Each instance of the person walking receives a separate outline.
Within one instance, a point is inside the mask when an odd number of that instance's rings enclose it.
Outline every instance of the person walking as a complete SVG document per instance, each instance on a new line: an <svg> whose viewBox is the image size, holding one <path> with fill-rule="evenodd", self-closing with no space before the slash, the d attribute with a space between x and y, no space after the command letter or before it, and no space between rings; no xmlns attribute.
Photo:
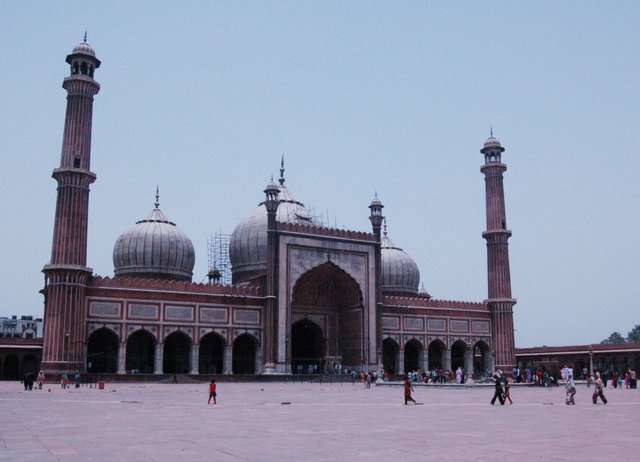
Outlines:
<svg viewBox="0 0 640 462"><path fill-rule="evenodd" d="M74 375L74 382L75 388L79 388L80 386L80 380L81 376L79 371L76 371Z"/></svg>
<svg viewBox="0 0 640 462"><path fill-rule="evenodd" d="M42 390L42 387L45 382L45 376L43 372L41 371L40 371L37 378L38 390Z"/></svg>
<svg viewBox="0 0 640 462"><path fill-rule="evenodd" d="M66 373L62 373L61 378L61 387L62 389L66 389L69 381L68 377Z"/></svg>
<svg viewBox="0 0 640 462"><path fill-rule="evenodd" d="M595 389L593 396L592 395L593 404L597 404L597 398L600 397L604 404L607 404L607 400L603 393L604 385L599 372L596 372Z"/></svg>
<svg viewBox="0 0 640 462"><path fill-rule="evenodd" d="M503 380L504 385L503 386L503 400L506 404L507 399L508 400L510 404L514 404L510 397L510 385L508 377L504 377Z"/></svg>
<svg viewBox="0 0 640 462"><path fill-rule="evenodd" d="M209 395L208 404L210 404L213 398L214 406L217 402L216 401L217 394L216 389L217 389L216 384L214 380L212 380L209 386Z"/></svg>
<svg viewBox="0 0 640 462"><path fill-rule="evenodd" d="M407 405L409 400L410 401L411 401L415 404L417 404L415 400L412 398L411 393L413 390L412 384L410 380L408 374L405 378L404 387L404 400L405 400L404 404Z"/></svg>
<svg viewBox="0 0 640 462"><path fill-rule="evenodd" d="M573 369L569 368L566 375L566 383L565 388L566 398L565 403L568 405L575 405L574 397L576 393L576 389L575 384L573 377Z"/></svg>
<svg viewBox="0 0 640 462"><path fill-rule="evenodd" d="M501 405L504 405L503 392L502 384L500 378L495 374L491 377L494 382L495 390L494 395L491 401L491 405L494 405L497 398L499 400Z"/></svg>

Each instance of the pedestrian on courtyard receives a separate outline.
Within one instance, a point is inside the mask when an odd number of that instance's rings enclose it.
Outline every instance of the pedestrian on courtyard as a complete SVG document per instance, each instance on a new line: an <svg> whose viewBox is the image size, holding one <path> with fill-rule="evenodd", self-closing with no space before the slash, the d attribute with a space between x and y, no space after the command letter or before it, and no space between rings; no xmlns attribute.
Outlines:
<svg viewBox="0 0 640 462"><path fill-rule="evenodd" d="M42 390L42 387L45 382L45 376L43 372L41 371L40 371L37 378L38 390Z"/></svg>
<svg viewBox="0 0 640 462"><path fill-rule="evenodd" d="M209 385L209 394L208 405L209 403L210 405L212 398L215 406L216 403L216 399L217 395L216 388L216 384L214 380L213 379Z"/></svg>
<svg viewBox="0 0 640 462"><path fill-rule="evenodd" d="M367 373L365 377L365 387L368 389L370 389L371 385L371 378L372 378L370 373Z"/></svg>
<svg viewBox="0 0 640 462"><path fill-rule="evenodd" d="M612 377L612 386L613 388L617 388L618 386L618 371L616 370L614 370Z"/></svg>
<svg viewBox="0 0 640 462"><path fill-rule="evenodd" d="M565 403L568 405L575 405L574 397L576 393L576 389L575 384L573 377L573 369L569 368L566 373L566 383L565 388L566 398Z"/></svg>
<svg viewBox="0 0 640 462"><path fill-rule="evenodd" d="M416 401L412 398L411 393L413 390L412 384L410 380L408 374L405 378L404 387L404 397L405 403L403 404L407 405L409 400L410 401L417 405Z"/></svg>
<svg viewBox="0 0 640 462"><path fill-rule="evenodd" d="M494 405L497 398L499 400L501 405L504 405L503 393L502 384L500 379L497 374L494 374L492 378L494 382L495 388L494 396L493 397L491 401L491 405Z"/></svg>
<svg viewBox="0 0 640 462"><path fill-rule="evenodd" d="M507 399L508 400L510 404L514 404L510 397L510 385L508 377L505 376L503 379L503 384L504 382L503 389L503 400L506 404Z"/></svg>
<svg viewBox="0 0 640 462"><path fill-rule="evenodd" d="M68 377L66 373L62 373L61 378L61 387L62 389L66 389L69 381Z"/></svg>
<svg viewBox="0 0 640 462"><path fill-rule="evenodd" d="M81 378L79 371L76 371L74 377L74 382L75 388L79 388L80 386L80 376Z"/></svg>
<svg viewBox="0 0 640 462"><path fill-rule="evenodd" d="M593 404L597 404L597 398L600 397L604 404L607 404L607 400L603 393L604 385L599 372L596 372L595 389L593 396L592 395Z"/></svg>

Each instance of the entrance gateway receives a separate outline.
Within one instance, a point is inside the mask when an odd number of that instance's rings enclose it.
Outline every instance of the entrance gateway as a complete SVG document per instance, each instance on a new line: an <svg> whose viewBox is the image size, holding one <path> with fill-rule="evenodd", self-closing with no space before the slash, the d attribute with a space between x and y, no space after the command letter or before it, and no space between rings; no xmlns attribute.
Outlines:
<svg viewBox="0 0 640 462"><path fill-rule="evenodd" d="M363 368L365 363L364 352L366 347L365 343L367 336L364 331L362 294L356 280L334 263L328 261L306 272L298 279L293 290L291 308L293 323L291 327L291 368L293 374L310 373L323 373L332 371L338 364L346 366Z"/></svg>

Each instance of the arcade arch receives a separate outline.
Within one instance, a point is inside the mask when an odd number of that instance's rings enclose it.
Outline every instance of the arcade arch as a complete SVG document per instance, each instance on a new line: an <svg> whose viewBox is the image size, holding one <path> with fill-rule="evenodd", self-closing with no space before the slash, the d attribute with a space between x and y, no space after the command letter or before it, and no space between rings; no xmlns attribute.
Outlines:
<svg viewBox="0 0 640 462"><path fill-rule="evenodd" d="M400 348L398 344L393 338L387 338L383 340L382 350L383 349L383 369L393 375L398 371L398 367L399 355Z"/></svg>
<svg viewBox="0 0 640 462"><path fill-rule="evenodd" d="M441 340L437 339L432 341L429 345L428 350L428 369L431 370L443 368L444 362L444 356L446 349L445 344Z"/></svg>
<svg viewBox="0 0 640 462"><path fill-rule="evenodd" d="M141 329L132 333L127 339L125 369L133 373L154 373L154 367L156 344L156 339L148 330Z"/></svg>
<svg viewBox="0 0 640 462"><path fill-rule="evenodd" d="M191 372L191 338L185 333L181 331L175 331L166 337L164 342L163 357L163 372L167 374L185 374Z"/></svg>
<svg viewBox="0 0 640 462"><path fill-rule="evenodd" d="M484 374L489 367L489 360L490 350L488 345L483 341L479 341L474 344L473 350L473 374Z"/></svg>
<svg viewBox="0 0 640 462"><path fill-rule="evenodd" d="M210 332L200 339L199 354L199 374L219 374L224 372L224 351L226 342L222 336L214 332Z"/></svg>
<svg viewBox="0 0 640 462"><path fill-rule="evenodd" d="M416 371L422 368L421 358L423 351L423 346L419 341L415 339L411 339L405 344L404 351L404 369L405 373Z"/></svg>
<svg viewBox="0 0 640 462"><path fill-rule="evenodd" d="M110 329L103 327L92 332L89 337L87 347L87 372L92 373L113 373L117 372L118 363L119 341L118 336Z"/></svg>
<svg viewBox="0 0 640 462"><path fill-rule="evenodd" d="M236 338L233 344L233 357L232 368L233 374L256 374L256 355L258 343L256 339L251 334L245 333Z"/></svg>
<svg viewBox="0 0 640 462"><path fill-rule="evenodd" d="M458 340L454 342L451 348L451 370L454 371L459 367L465 369L465 361L464 363L466 348L466 344L463 340Z"/></svg>

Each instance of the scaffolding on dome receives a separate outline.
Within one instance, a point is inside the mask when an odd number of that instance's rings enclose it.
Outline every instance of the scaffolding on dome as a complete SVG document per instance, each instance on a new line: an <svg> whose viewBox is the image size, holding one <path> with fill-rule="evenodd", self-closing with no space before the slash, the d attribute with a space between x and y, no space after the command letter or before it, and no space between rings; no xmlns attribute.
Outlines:
<svg viewBox="0 0 640 462"><path fill-rule="evenodd" d="M219 273L219 279L215 282L211 277L209 281L225 285L231 285L232 279L231 266L229 256L230 234L226 234L219 231L207 239L208 257L208 262L209 274L211 274L214 269L217 269Z"/></svg>

